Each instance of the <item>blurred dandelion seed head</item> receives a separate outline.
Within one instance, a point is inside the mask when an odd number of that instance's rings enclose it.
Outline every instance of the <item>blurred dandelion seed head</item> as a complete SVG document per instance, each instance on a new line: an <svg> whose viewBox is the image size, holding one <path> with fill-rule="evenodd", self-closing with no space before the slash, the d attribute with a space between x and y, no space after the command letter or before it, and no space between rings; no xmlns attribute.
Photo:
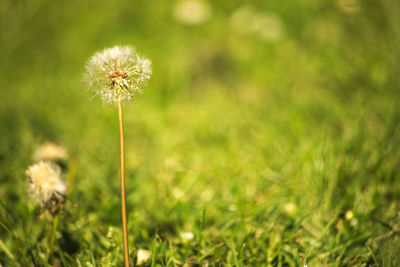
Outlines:
<svg viewBox="0 0 400 267"><path fill-rule="evenodd" d="M61 169L55 164L50 162L44 161L39 162L39 163L32 165L27 169L26 174L28 177L28 192L34 200L34 201L38 203L43 207L47 206L52 200L59 201L63 199L65 195L66 187L64 183L61 178Z"/></svg>
<svg viewBox="0 0 400 267"><path fill-rule="evenodd" d="M140 265L146 263L150 258L152 253L151 252L151 251L143 249L139 249L137 253L137 265Z"/></svg>
<svg viewBox="0 0 400 267"><path fill-rule="evenodd" d="M254 7L245 5L240 7L233 12L230 19L230 25L232 29L236 32L240 34L247 35L253 34L257 36L265 42L273 42L278 41L282 38L284 31L284 26L279 16L275 14L271 13L261 12L256 11Z"/></svg>
<svg viewBox="0 0 400 267"><path fill-rule="evenodd" d="M181 1L176 4L173 11L174 18L179 22L186 24L191 24L191 25L203 23L208 20L211 16L211 8L207 2L199 0L187 0L185 1Z"/></svg>
<svg viewBox="0 0 400 267"><path fill-rule="evenodd" d="M231 16L230 21L230 25L234 31L235 31L241 34L247 34L252 32L251 26L252 24L256 15L256 11L255 10L252 6L249 6L245 5L247 6L242 6L236 9Z"/></svg>
<svg viewBox="0 0 400 267"><path fill-rule="evenodd" d="M124 101L132 101L135 92L141 91L146 83L150 78L152 72L151 67L151 61L137 53L135 48L128 46L116 46L95 53L86 65L86 79L90 88L94 90L96 94L101 96L104 101L108 103L118 102L120 98Z"/></svg>
<svg viewBox="0 0 400 267"><path fill-rule="evenodd" d="M283 26L280 19L277 15L273 14L269 14L265 13L260 15L256 17L253 23L253 25L254 31L258 33L259 37L263 40L267 42L271 42L279 40L282 35L283 30Z"/></svg>
<svg viewBox="0 0 400 267"><path fill-rule="evenodd" d="M67 160L68 156L68 154L67 150L63 147L59 145L52 142L45 142L35 151L33 157L35 161L63 161Z"/></svg>
<svg viewBox="0 0 400 267"><path fill-rule="evenodd" d="M188 242L192 240L193 240L194 236L195 235L191 232L182 232L180 235L182 240L184 241L182 242Z"/></svg>

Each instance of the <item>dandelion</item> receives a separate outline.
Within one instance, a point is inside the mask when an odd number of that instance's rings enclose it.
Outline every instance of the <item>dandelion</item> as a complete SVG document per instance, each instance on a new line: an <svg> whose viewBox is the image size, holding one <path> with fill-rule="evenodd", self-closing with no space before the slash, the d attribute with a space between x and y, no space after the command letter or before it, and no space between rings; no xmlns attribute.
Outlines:
<svg viewBox="0 0 400 267"><path fill-rule="evenodd" d="M63 161L67 160L68 156L67 150L63 147L52 142L46 142L40 146L35 152L33 157L35 161Z"/></svg>
<svg viewBox="0 0 400 267"><path fill-rule="evenodd" d="M28 191L32 198L43 207L49 207L53 202L59 203L64 200L65 196L66 187L64 183L61 179L61 169L56 164L49 162L42 161L38 163L31 166L27 169L26 174L29 178L28 183Z"/></svg>
<svg viewBox="0 0 400 267"><path fill-rule="evenodd" d="M55 245L56 234L59 221L60 211L66 198L66 187L61 177L61 168L56 163L49 161L40 161L39 163L32 165L26 170L26 174L28 177L28 192L36 203L40 204L42 208L49 209L52 215L53 223L52 229L49 236L48 246L49 250L48 257L48 262L53 263L53 256Z"/></svg>
<svg viewBox="0 0 400 267"><path fill-rule="evenodd" d="M150 78L151 72L151 61L138 54L135 49L129 46L116 46L96 53L94 55L86 64L86 79L90 87L94 90L96 94L101 96L104 101L108 103L117 103L121 100L132 101L135 92L139 92Z"/></svg>
<svg viewBox="0 0 400 267"><path fill-rule="evenodd" d="M124 135L123 116L122 101L132 101L134 93L142 90L146 82L150 79L151 71L151 61L138 54L134 48L127 46L116 46L100 52L95 53L93 57L87 62L86 67L87 72L86 76L89 87L95 90L96 94L100 95L105 102L118 103L119 111L120 147L120 176L121 198L122 224L124 255L124 262L126 267L129 267L129 253L126 208L125 175L125 156Z"/></svg>

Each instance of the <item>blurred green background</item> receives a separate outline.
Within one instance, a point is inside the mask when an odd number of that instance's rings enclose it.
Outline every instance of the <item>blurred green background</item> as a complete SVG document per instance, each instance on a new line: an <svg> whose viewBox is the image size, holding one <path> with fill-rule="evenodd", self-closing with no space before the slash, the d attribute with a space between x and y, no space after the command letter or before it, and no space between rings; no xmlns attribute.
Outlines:
<svg viewBox="0 0 400 267"><path fill-rule="evenodd" d="M122 266L119 194L119 139L116 107L101 103L83 81L85 63L97 50L116 45L132 45L153 62L153 74L149 84L125 109L128 216L132 260L140 249L152 250L154 256L144 264L150 266L386 266L399 266L400 128L399 70L400 4L395 0L277 1L97 1L1 0L0 5L0 251L0 266L46 266L47 238L51 224L39 217L40 211L27 196L25 169L34 162L32 155L43 142L52 141L64 146L77 161L76 179L69 198L72 205L65 208L57 235L56 262L64 266Z"/></svg>

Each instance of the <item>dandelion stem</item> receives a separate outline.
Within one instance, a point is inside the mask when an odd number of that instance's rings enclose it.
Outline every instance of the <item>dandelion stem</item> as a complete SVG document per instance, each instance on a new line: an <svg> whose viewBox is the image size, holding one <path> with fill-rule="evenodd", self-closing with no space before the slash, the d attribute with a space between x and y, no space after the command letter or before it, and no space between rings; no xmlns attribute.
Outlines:
<svg viewBox="0 0 400 267"><path fill-rule="evenodd" d="M53 223L52 230L50 234L49 243L49 253L48 262L52 264L54 251L54 246L56 235L57 230L58 226L60 213L62 211L57 211L53 219Z"/></svg>
<svg viewBox="0 0 400 267"><path fill-rule="evenodd" d="M120 138L120 175L121 197L122 220L123 234L123 241L124 255L124 259L125 267L129 267L129 256L128 237L127 224L126 207L126 203L125 180L125 162L124 139L123 116L122 103L121 94L119 94L119 116Z"/></svg>

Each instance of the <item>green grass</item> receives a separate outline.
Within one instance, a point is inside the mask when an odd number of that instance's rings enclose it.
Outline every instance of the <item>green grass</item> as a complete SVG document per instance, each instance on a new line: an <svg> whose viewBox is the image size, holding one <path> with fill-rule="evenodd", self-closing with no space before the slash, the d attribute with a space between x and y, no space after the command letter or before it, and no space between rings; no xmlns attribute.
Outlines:
<svg viewBox="0 0 400 267"><path fill-rule="evenodd" d="M125 106L127 200L131 258L142 248L154 252L146 266L396 266L400 263L400 218L399 211L400 185L400 122L399 5L394 1L363 1L358 14L345 14L333 3L255 1L252 5L257 11L276 14L281 20L284 30L280 39L274 42L265 42L255 34L241 34L230 27L231 14L242 5L237 1L209 1L213 14L205 24L187 26L174 20L171 9L173 5L166 1L117 1L111 4L104 1L7 1L0 2L0 81L0 266L46 266L48 237L53 224L39 217L41 210L27 197L25 169L33 163L32 153L44 141L55 141L63 145L77 161L77 173L67 206L61 216L56 237L55 258L64 266L122 266L122 241L119 192L119 143L117 108L104 105L87 90L83 78L85 61L97 50L117 44L134 45L153 62L153 76L144 93ZM191 231L195 237L185 241L181 235Z"/></svg>

